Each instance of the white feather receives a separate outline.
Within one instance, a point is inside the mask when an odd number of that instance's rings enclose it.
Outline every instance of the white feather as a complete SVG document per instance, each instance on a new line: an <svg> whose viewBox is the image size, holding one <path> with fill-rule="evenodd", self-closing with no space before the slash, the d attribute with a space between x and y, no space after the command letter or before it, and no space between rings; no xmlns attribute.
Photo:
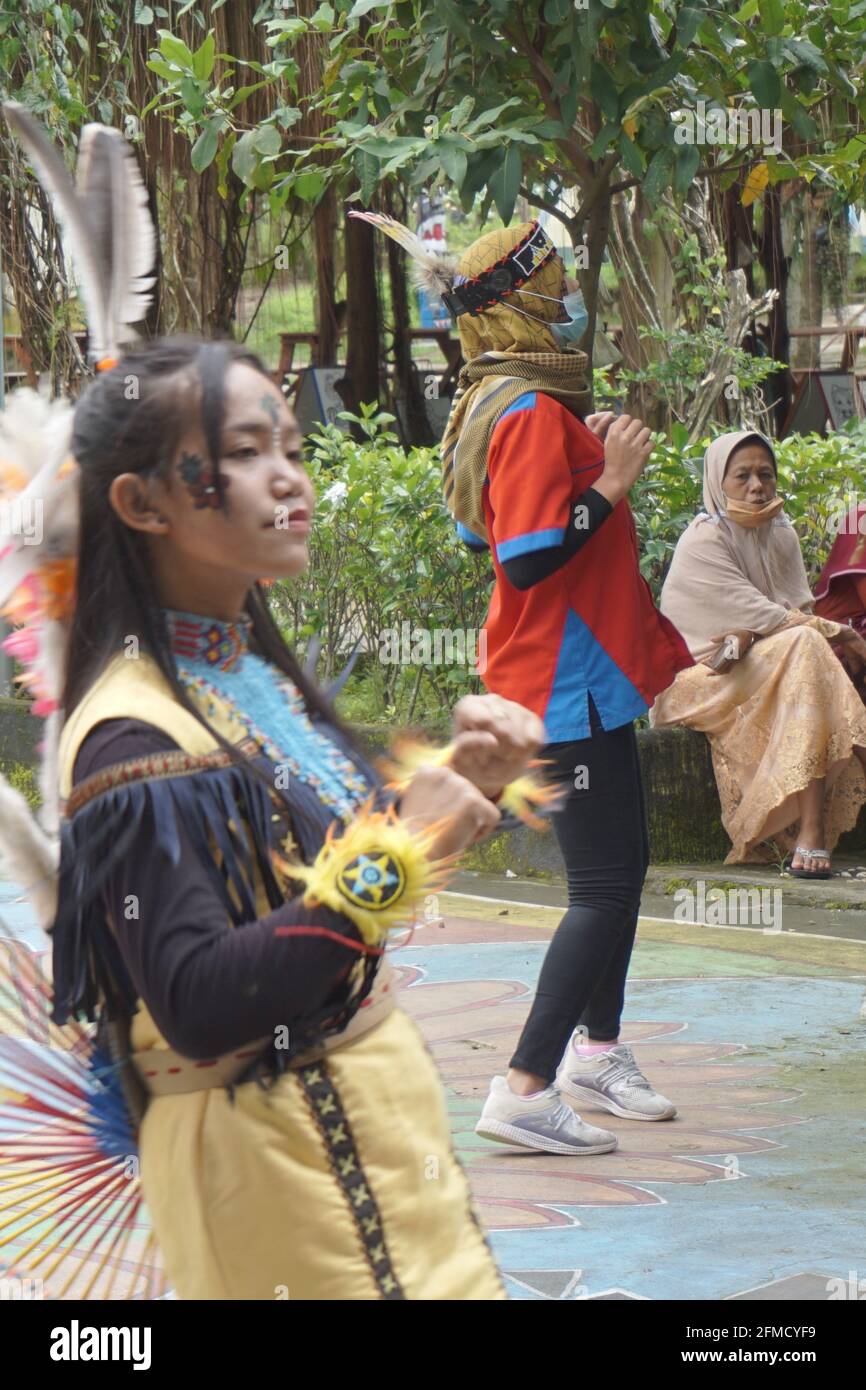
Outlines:
<svg viewBox="0 0 866 1390"><path fill-rule="evenodd" d="M65 248L71 256L82 291L93 360L119 356L121 345L132 336L131 325L143 320L150 305L157 242L145 188L133 152L117 130L94 123L84 126L80 139L77 185L73 182L63 162L39 126L20 103L6 102L2 106L12 129L24 145L63 229Z"/></svg>
<svg viewBox="0 0 866 1390"><path fill-rule="evenodd" d="M58 839L60 832L59 757L59 743L63 720L61 709L51 713L46 721L39 773L39 783L42 801L39 813L39 821L42 829L54 842ZM62 645L61 657L65 656L65 640Z"/></svg>
<svg viewBox="0 0 866 1390"><path fill-rule="evenodd" d="M0 775L0 862L4 873L19 886L32 903L40 925L46 931L50 930L56 916L58 886L59 842L45 833L38 824L25 799Z"/></svg>
<svg viewBox="0 0 866 1390"><path fill-rule="evenodd" d="M100 346L107 337L108 321L108 282L85 210L78 197L74 183L62 159L45 135L42 129L23 106L15 102L5 102L2 107L8 123L24 147L49 198L64 235L64 249L71 257L81 289L93 352L97 356L104 355Z"/></svg>
<svg viewBox="0 0 866 1390"><path fill-rule="evenodd" d="M456 258L448 255L431 252L414 232L390 215L373 213L363 210L351 209L348 215L366 222L375 227L400 245L417 264L416 281L424 288L441 295L452 288L458 265Z"/></svg>
<svg viewBox="0 0 866 1390"><path fill-rule="evenodd" d="M106 355L117 356L121 345L130 336L128 329L146 316L151 300L150 290L155 282L152 272L156 256L156 238L146 191L132 149L118 132L107 126L91 123L84 127L81 134L77 180L78 191L97 242L104 246L109 260L109 304Z"/></svg>

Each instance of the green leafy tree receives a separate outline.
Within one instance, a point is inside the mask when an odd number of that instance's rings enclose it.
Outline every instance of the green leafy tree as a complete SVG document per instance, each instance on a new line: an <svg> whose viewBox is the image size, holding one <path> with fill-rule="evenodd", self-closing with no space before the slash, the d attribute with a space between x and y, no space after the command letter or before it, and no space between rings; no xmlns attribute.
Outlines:
<svg viewBox="0 0 866 1390"><path fill-rule="evenodd" d="M585 341L593 342L599 276L615 195L639 185L650 205L669 189L681 197L697 177L712 177L722 189L738 184L746 204L786 178L820 178L850 193L861 188L866 165L866 139L858 133L865 104L859 72L866 21L864 4L755 0L709 6L705 0L586 0L482 0L467 7L455 0L332 0L307 15L259 10L275 58L256 75L268 79L292 63L293 50L312 29L326 38L329 55L320 92L310 100L323 115L322 138L301 146L262 131L245 132L242 176L249 186L316 201L330 181L353 171L362 203L369 203L382 180L405 178L414 189L444 180L453 185L466 208L479 196L508 222L520 196L563 217L574 245L590 320ZM766 154L762 139L726 146L684 141L682 113L695 110L699 101L718 111L756 106L782 115L781 147ZM199 153L220 159L222 141L238 148L224 96L208 100L193 120L209 132ZM560 212L563 195L573 211Z"/></svg>

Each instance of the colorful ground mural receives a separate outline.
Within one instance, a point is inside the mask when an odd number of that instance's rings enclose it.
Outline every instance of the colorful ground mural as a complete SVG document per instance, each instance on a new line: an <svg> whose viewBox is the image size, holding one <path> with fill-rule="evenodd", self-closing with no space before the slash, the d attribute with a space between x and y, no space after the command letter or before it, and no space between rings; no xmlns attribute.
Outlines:
<svg viewBox="0 0 866 1390"><path fill-rule="evenodd" d="M445 927L427 926L393 957L403 970L404 1001L430 1042L448 1090L456 1142L513 1297L525 1299L607 1297L714 1299L733 1297L829 1297L828 1282L864 1265L866 1226L862 1198L862 1131L856 1096L866 1021L861 1015L866 973L866 945L778 933L746 932L642 922L632 968L624 1033L644 1071L680 1108L672 1122L641 1125L586 1108L580 1113L619 1134L615 1153L574 1159L525 1153L490 1144L473 1133L491 1074L505 1072L557 912L501 906L442 895Z"/></svg>
<svg viewBox="0 0 866 1390"><path fill-rule="evenodd" d="M518 1300L800 1298L855 1296L859 1280L866 1292L866 1214L864 1210L861 1106L866 944L783 932L739 931L642 920L630 978L624 1033L645 1073L680 1107L676 1120L642 1125L585 1108L586 1118L618 1132L619 1150L582 1159L523 1153L487 1143L473 1131L491 1076L507 1067L558 912L442 894L443 925L425 924L391 956L402 976L402 1003L417 1020L435 1055L447 1090L456 1144L512 1297ZM129 1280L145 1248L146 1228L135 1223L127 1249L114 1252L117 1279L111 1297L142 1296ZM33 939L28 914L9 885L0 884L0 933Z"/></svg>

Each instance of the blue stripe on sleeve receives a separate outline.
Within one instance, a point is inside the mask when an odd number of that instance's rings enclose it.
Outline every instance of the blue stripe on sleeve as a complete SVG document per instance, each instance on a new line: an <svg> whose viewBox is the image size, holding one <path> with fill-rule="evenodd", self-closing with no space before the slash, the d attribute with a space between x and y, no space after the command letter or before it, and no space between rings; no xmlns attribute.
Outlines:
<svg viewBox="0 0 866 1390"><path fill-rule="evenodd" d="M526 533L498 544L496 548L496 555L500 563L517 556L560 545L564 542L566 532L564 528L552 528L530 533Z"/></svg>
<svg viewBox="0 0 866 1390"><path fill-rule="evenodd" d="M460 522L456 520L455 527L458 536L470 549L479 551L489 549L488 543L485 538L480 537Z"/></svg>
<svg viewBox="0 0 866 1390"><path fill-rule="evenodd" d="M520 396L505 410L500 418L500 421L512 413L526 409L535 409L537 392L531 391L525 393Z"/></svg>

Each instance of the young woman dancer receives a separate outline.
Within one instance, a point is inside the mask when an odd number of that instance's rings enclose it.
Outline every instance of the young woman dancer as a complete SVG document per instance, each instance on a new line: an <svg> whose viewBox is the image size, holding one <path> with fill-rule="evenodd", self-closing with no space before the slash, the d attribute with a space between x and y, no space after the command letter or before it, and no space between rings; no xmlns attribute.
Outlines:
<svg viewBox="0 0 866 1390"><path fill-rule="evenodd" d="M113 1054L130 1059L127 1082L146 1097L139 1137L141 1182L169 1277L182 1299L295 1299L497 1299L505 1296L452 1149L441 1085L420 1034L396 1003L383 945L387 927L407 922L435 877L435 865L491 831L502 819L493 798L521 772L539 744L535 717L506 702L478 696L456 712L450 766L421 769L392 806L321 693L305 679L268 613L261 577L295 577L305 566L314 495L301 464L299 433L286 403L257 359L235 345L166 339L129 354L88 388L75 410L72 443L81 490L77 588L68 639L59 768L63 816L58 910L53 927L55 1023L99 1014Z"/></svg>

